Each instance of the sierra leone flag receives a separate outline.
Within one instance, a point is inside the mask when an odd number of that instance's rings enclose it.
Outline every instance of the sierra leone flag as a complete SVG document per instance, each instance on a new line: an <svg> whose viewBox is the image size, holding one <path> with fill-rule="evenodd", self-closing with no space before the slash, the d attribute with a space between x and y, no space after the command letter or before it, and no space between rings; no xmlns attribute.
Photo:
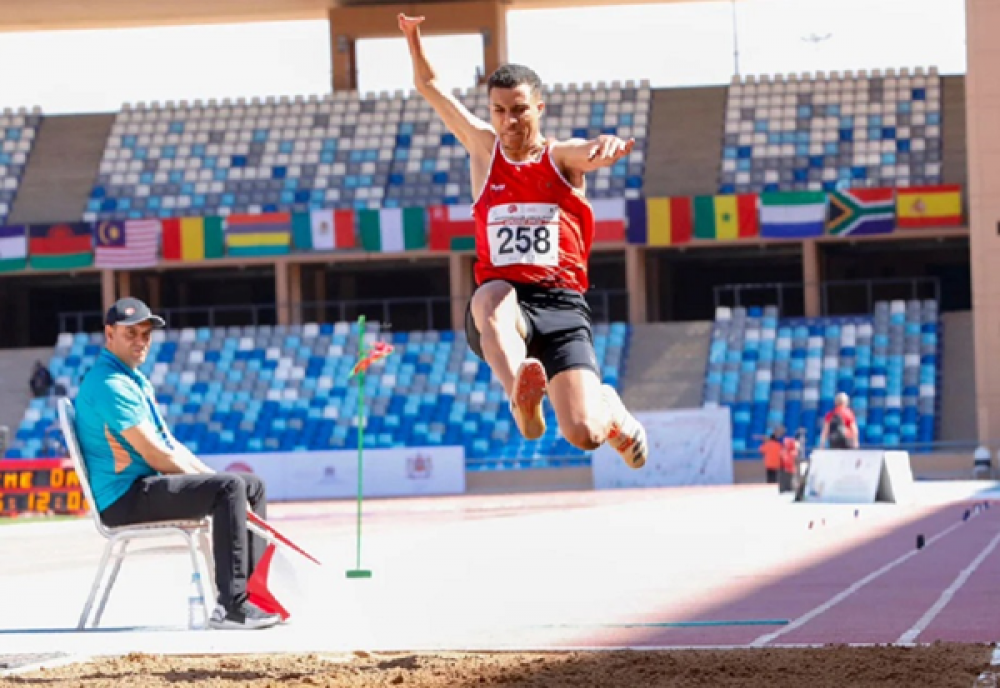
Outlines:
<svg viewBox="0 0 1000 688"><path fill-rule="evenodd" d="M895 223L894 189L890 188L869 189L859 188L831 192L827 222L827 232L832 235L847 236L888 234L893 232Z"/></svg>
<svg viewBox="0 0 1000 688"><path fill-rule="evenodd" d="M765 238L780 239L794 239L821 236L823 232L827 200L826 195L823 191L766 192L760 195L760 236Z"/></svg>

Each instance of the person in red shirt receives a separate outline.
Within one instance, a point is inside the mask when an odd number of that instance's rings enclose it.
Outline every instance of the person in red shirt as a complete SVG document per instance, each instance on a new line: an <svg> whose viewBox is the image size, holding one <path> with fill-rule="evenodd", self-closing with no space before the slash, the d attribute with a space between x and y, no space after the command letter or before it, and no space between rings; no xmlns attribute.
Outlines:
<svg viewBox="0 0 1000 688"><path fill-rule="evenodd" d="M830 449L839 449L860 448L859 431L857 421L853 412L849 407L849 399L847 394L840 392L835 397L835 408L825 416L823 429L821 434L820 445L826 443Z"/></svg>
<svg viewBox="0 0 1000 688"><path fill-rule="evenodd" d="M477 287L467 308L466 327L470 349L487 362L507 394L515 422L525 439L539 439L546 431L542 402L548 394L563 435L573 446L590 451L607 441L633 469L644 466L648 452L645 429L623 405L615 389L602 383L593 343L591 312L584 296L589 287L588 264L595 223L593 211L585 196L585 173L611 165L630 154L635 141L604 135L592 140L555 141L541 135L540 119L545 107L539 76L523 65L503 65L487 79L491 114L489 124L475 116L440 85L424 53L419 28L424 18L398 15L399 28L406 37L413 64L415 87L469 153L474 203Z"/></svg>
<svg viewBox="0 0 1000 688"><path fill-rule="evenodd" d="M775 429L760 446L760 451L762 455L766 474L766 482L769 484L774 484L778 482L778 476L782 461L782 443L785 432L784 426L779 425Z"/></svg>

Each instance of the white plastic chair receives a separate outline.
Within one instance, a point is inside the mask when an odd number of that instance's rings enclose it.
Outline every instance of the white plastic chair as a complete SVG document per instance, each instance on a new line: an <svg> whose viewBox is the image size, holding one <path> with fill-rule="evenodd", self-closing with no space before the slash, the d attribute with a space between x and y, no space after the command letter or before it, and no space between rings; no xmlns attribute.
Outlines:
<svg viewBox="0 0 1000 688"><path fill-rule="evenodd" d="M198 591L202 601L203 623L199 625L193 618L189 621L189 628L207 627L207 622L216 597L214 582L214 570L210 541L210 519L153 522L110 528L104 525L96 508L89 482L89 478L75 431L75 410L69 399L64 397L58 400L58 412L60 424L71 459L88 503L97 531L108 540L77 627L82 630L86 628L93 605L110 559L114 558L114 565L95 614L92 627L97 629L131 541L137 539L148 539L178 536L184 538L191 560L192 572L199 574ZM163 552L163 549L147 548L130 553L134 555ZM206 579L211 582L206 587Z"/></svg>

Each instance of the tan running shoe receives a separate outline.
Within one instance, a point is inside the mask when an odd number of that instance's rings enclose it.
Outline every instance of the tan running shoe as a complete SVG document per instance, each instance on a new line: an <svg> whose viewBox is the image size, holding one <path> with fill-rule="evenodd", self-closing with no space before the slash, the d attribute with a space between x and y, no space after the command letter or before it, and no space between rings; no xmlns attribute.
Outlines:
<svg viewBox="0 0 1000 688"><path fill-rule="evenodd" d="M615 389L609 385L603 385L604 396L612 415L612 425L607 441L621 456L627 465L635 470L645 466L648 454L648 445L645 429L639 422L625 407Z"/></svg>
<svg viewBox="0 0 1000 688"><path fill-rule="evenodd" d="M510 403L512 414L521 433L527 440L535 440L543 436L546 430L542 401L546 393L548 380L543 365L537 359L526 358L519 367L515 377Z"/></svg>

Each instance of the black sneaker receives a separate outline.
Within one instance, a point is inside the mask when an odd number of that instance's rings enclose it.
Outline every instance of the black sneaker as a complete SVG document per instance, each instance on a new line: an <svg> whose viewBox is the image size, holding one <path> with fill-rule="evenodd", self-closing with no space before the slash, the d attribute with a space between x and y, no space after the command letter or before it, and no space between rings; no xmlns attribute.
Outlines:
<svg viewBox="0 0 1000 688"><path fill-rule="evenodd" d="M221 604L217 604L209 620L209 628L221 630L251 630L268 628L276 625L281 622L281 615L268 613L248 601L246 601L231 610L227 610Z"/></svg>

